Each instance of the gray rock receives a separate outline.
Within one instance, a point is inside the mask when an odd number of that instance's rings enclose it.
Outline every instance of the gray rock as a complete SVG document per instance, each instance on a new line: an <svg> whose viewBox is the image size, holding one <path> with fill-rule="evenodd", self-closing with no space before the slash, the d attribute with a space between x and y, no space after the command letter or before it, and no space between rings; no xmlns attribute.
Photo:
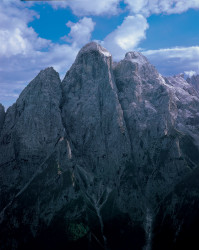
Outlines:
<svg viewBox="0 0 199 250"><path fill-rule="evenodd" d="M3 126L5 118L5 109L3 105L1 103L0 106L0 132L1 134L1 130Z"/></svg>
<svg viewBox="0 0 199 250"><path fill-rule="evenodd" d="M41 71L38 75L23 91L15 104L7 110L3 128L1 133L0 142L0 182L2 186L4 199L0 199L1 207L3 207L10 201L9 197L13 197L20 189L24 185L25 185L38 169L39 166L46 157L51 153L56 143L64 134L64 130L62 123L59 106L62 94L61 93L61 83L58 73L52 68L48 68L45 70Z"/></svg>
<svg viewBox="0 0 199 250"><path fill-rule="evenodd" d="M66 75L62 83L63 94L62 109L62 119L67 132L74 156L83 157L88 160L88 169L97 169L97 171L112 171L112 168L118 168L120 164L130 158L130 143L123 116L123 112L120 105L114 80L112 69L112 58L109 52L96 43L91 43L84 46L79 53L73 65Z"/></svg>
<svg viewBox="0 0 199 250"><path fill-rule="evenodd" d="M183 149L184 145L185 137L189 135L190 147L196 148L196 155L198 151L198 126L197 122L192 126L188 126L188 122L193 116L197 120L199 101L196 91L181 77L172 77L164 79L147 60L144 56L136 52L131 52L126 54L125 59L118 63L114 69L114 73L118 90L118 94L121 105L124 112L124 116L131 141L131 146L137 169L137 177L139 181L139 185L145 194L149 206L156 206L159 199L168 194L169 190L173 188L179 180L193 168L198 165L198 157L193 165L186 154L190 154Z"/></svg>
<svg viewBox="0 0 199 250"><path fill-rule="evenodd" d="M80 189L84 190L84 194L92 205L102 227L102 222L101 215L103 206L111 195L117 190L119 192L122 179L127 164L132 161L130 142L128 133L123 115L123 111L119 102L116 87L112 70L112 58L109 52L97 44L92 42L83 47L77 56L75 62L67 73L62 83L63 94L62 109L62 118L68 136L68 140L71 148L72 155L78 162L75 169L76 173L76 177L80 183ZM81 176L85 177L86 185L81 184L83 181ZM126 211L126 208L122 202L121 209ZM115 202L120 202L114 197ZM98 203L101 199L101 204Z"/></svg>
<svg viewBox="0 0 199 250"><path fill-rule="evenodd" d="M187 82L191 84L196 90L197 91L199 91L199 75L194 75L191 77L187 78Z"/></svg>

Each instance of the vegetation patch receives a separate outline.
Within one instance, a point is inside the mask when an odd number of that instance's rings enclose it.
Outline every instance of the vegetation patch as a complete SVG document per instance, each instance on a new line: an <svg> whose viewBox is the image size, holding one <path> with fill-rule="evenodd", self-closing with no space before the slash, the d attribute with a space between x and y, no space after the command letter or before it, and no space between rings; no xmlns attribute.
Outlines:
<svg viewBox="0 0 199 250"><path fill-rule="evenodd" d="M70 240L75 241L83 237L87 234L89 230L88 226L84 224L81 222L79 223L70 223L68 227L68 235Z"/></svg>

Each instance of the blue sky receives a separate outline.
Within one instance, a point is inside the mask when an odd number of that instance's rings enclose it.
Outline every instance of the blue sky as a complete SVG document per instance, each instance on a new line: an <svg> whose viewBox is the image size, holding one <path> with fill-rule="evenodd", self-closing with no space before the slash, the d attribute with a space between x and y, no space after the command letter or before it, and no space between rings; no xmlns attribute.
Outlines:
<svg viewBox="0 0 199 250"><path fill-rule="evenodd" d="M59 73L62 78L73 63L78 52L84 44L92 40L96 40L110 51L115 61L121 60L128 51L136 50L142 52L159 71L162 75L172 75L182 73L189 75L199 73L199 0L94 0L36 1L1 0L0 5L0 102L7 107L16 101L16 99L25 86L38 74L40 70L52 65Z"/></svg>

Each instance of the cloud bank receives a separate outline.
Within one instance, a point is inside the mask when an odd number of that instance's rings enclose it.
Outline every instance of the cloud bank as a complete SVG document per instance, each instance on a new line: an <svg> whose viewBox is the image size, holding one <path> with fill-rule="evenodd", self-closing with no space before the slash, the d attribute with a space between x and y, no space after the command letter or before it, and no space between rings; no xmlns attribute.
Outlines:
<svg viewBox="0 0 199 250"><path fill-rule="evenodd" d="M146 16L150 16L152 14L158 14L162 13L167 14L181 13L186 11L189 9L199 9L199 0L94 0L96 1L90 0L68 0L58 1L52 0L51 5L55 8L64 8L68 7L72 9L73 13L78 16L87 15L115 15L119 13L120 11L119 3L125 3L130 11L135 14L142 14Z"/></svg>
<svg viewBox="0 0 199 250"><path fill-rule="evenodd" d="M199 1L197 0L132 0L124 0L131 12L136 13L141 13L145 15L145 16L149 16L152 14L158 14L162 13L167 14L172 14L181 13L186 11L189 9L199 9Z"/></svg>
<svg viewBox="0 0 199 250"><path fill-rule="evenodd" d="M52 1L52 3L49 3L55 8L64 8L68 7L72 9L73 13L78 16L93 15L91 16L100 15L115 15L120 11L119 8L119 2L122 2L119 0L73 0L68 0L64 1Z"/></svg>
<svg viewBox="0 0 199 250"><path fill-rule="evenodd" d="M150 62L154 64L160 72L164 75L173 75L177 73L183 73L193 71L197 73L199 73L199 46L193 46L191 47L179 47L164 49L143 51L144 55L149 58Z"/></svg>

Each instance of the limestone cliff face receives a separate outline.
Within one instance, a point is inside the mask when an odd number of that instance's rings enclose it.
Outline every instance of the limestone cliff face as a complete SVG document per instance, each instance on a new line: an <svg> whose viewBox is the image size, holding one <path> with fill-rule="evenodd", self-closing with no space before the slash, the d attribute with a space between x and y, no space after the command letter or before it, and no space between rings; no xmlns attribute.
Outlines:
<svg viewBox="0 0 199 250"><path fill-rule="evenodd" d="M0 202L0 208L8 202L7 199L9 196L13 197L20 188L27 183L42 162L52 150L56 142L63 134L63 128L59 108L61 97L61 82L58 74L52 67L40 72L40 73L24 90L15 104L7 110L3 128L1 132L0 143L0 173L1 187L3 190L3 198Z"/></svg>
<svg viewBox="0 0 199 250"><path fill-rule="evenodd" d="M193 75L193 76L188 78L187 81L189 83L197 90L195 91L199 91L199 75Z"/></svg>
<svg viewBox="0 0 199 250"><path fill-rule="evenodd" d="M168 193L169 189L172 189L177 182L193 168L197 167L199 162L198 153L198 113L199 99L197 94L193 87L184 80L181 76L175 77L163 78L147 60L145 57L137 52L131 52L126 54L125 58L115 66L114 72L119 99L122 107L127 128L130 136L131 148L135 162L137 177L140 183L140 187L144 188L144 192L149 200L149 205L156 205L159 199ZM191 152L194 152L195 157L190 157Z"/></svg>
<svg viewBox="0 0 199 250"><path fill-rule="evenodd" d="M119 166L125 162L125 160L130 158L130 143L123 115L123 111L119 102L112 70L112 58L109 52L102 48L97 43L91 43L82 48L77 57L75 62L71 68L67 73L62 83L63 94L62 105L62 118L69 137L69 141L73 148L71 152L75 154L74 156L80 157L84 156L87 161L87 169L95 169L98 171L104 172L104 176L114 169L119 168Z"/></svg>
<svg viewBox="0 0 199 250"><path fill-rule="evenodd" d="M67 246L70 250L83 248L92 249L155 249L159 247L157 240L158 236L156 229L160 227L165 214L162 206L166 205L165 213L170 215L174 205L169 206L172 195L183 180L189 179L197 170L199 163L198 127L199 115L199 95L192 85L179 76L163 78L141 53L129 52L121 62L113 64L110 52L93 42L84 46L80 51L74 63L61 83L58 74L51 68L42 71L24 90L15 104L7 110L6 115L0 110L0 145L0 193L1 197L0 228L0 249L33 249L37 248L62 249ZM177 193L177 204L181 204L182 197Z"/></svg>

